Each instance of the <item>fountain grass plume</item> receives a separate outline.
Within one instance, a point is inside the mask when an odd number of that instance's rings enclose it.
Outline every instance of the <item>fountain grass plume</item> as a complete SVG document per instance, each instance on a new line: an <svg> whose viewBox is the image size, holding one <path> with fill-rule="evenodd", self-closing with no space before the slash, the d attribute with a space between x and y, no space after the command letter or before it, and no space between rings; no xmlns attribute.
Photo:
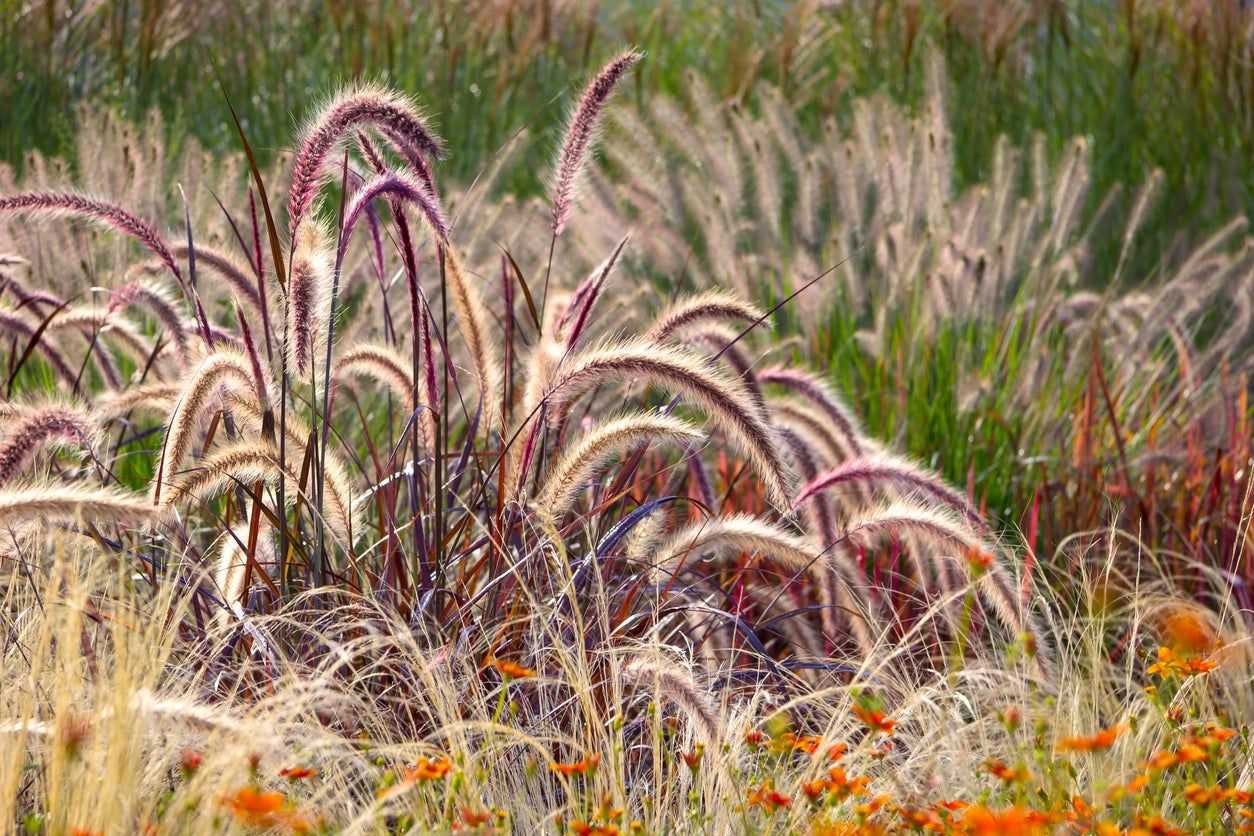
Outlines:
<svg viewBox="0 0 1254 836"><path fill-rule="evenodd" d="M555 331L560 334L570 321L570 329L565 341L568 347L574 346L587 328L591 314L603 290L606 280L619 258L627 239L625 236L619 243L609 257L600 264L575 290L557 322Z"/></svg>
<svg viewBox="0 0 1254 836"><path fill-rule="evenodd" d="M870 549L877 540L892 536L914 536L929 551L938 573L943 571L943 564L961 560L976 581L982 597L1015 640L1030 634L1037 649L1035 663L1042 674L1048 675L1049 665L1042 632L1021 610L1017 586L1003 562L1006 558L995 545L985 540L951 513L904 500L852 517L847 523L843 544L848 547L859 546Z"/></svg>
<svg viewBox="0 0 1254 836"><path fill-rule="evenodd" d="M173 302L159 286L148 282L132 281L118 287L110 295L108 310L109 314L116 314L136 304L141 305L151 312L175 346L177 359L180 369L186 368L189 349L187 334L183 321Z"/></svg>
<svg viewBox="0 0 1254 836"><path fill-rule="evenodd" d="M333 378L337 379L350 374L369 377L387 386L402 401L408 414L414 411L414 382L409 362L396 351L386 346L369 343L358 343L342 351L334 362Z"/></svg>
<svg viewBox="0 0 1254 836"><path fill-rule="evenodd" d="M772 366L757 372L757 379L760 385L773 384L789 389L814 405L832 422L840 434L842 443L850 449L852 455L860 455L863 451L862 433L852 412L835 393L830 386L816 375L803 369Z"/></svg>
<svg viewBox="0 0 1254 836"><path fill-rule="evenodd" d="M62 404L48 404L20 411L19 415L6 421L5 435L0 445L0 484L10 483L18 476L26 462L42 449L51 445L71 445L88 452L94 447L96 432L92 417L78 408Z"/></svg>
<svg viewBox="0 0 1254 836"><path fill-rule="evenodd" d="M718 561L737 554L757 554L775 562L796 575L814 574L818 578L826 572L829 560L802 536L787 531L770 521L751 514L735 514L696 520L671 533L665 540L654 546L655 563L653 569L655 583L665 574L675 574L680 568L704 560Z"/></svg>
<svg viewBox="0 0 1254 836"><path fill-rule="evenodd" d="M250 361L243 355L229 349L220 349L204 359L189 375L167 420L167 427L153 484L154 501L160 502L163 485L190 451L195 435L205 418L217 401L222 387L233 386L251 392L255 384Z"/></svg>
<svg viewBox="0 0 1254 836"><path fill-rule="evenodd" d="M442 143L427 127L427 120L421 109L408 98L390 89L371 85L364 85L342 91L331 99L309 122L304 130L294 165L288 200L289 228L291 236L295 235L325 181L328 160L335 149L350 133L364 127L381 127L391 135L404 138L407 148L413 148L430 157L440 159L443 155Z"/></svg>
<svg viewBox="0 0 1254 836"><path fill-rule="evenodd" d="M638 51L630 50L620 54L605 65L586 89L568 122L559 154L550 193L552 212L552 226L554 235L560 235L572 217L576 190L591 153L603 111L622 78L644 55Z"/></svg>
<svg viewBox="0 0 1254 836"><path fill-rule="evenodd" d="M61 379L77 391L79 376L78 372L69 365L60 352L37 332L35 327L26 322L18 313L10 310L0 309L0 331L29 340L38 340L38 348L41 354Z"/></svg>
<svg viewBox="0 0 1254 836"><path fill-rule="evenodd" d="M437 241L442 245L448 242L450 231L448 222L438 201L423 184L408 176L397 172L386 172L376 176L362 185L353 195L345 210L343 227L341 231L338 257L342 261L353 231L365 211L376 198L385 195L393 199L394 203L406 203L414 205Z"/></svg>
<svg viewBox="0 0 1254 836"><path fill-rule="evenodd" d="M326 317L330 299L334 259L328 232L319 224L308 223L301 227L291 255L286 289L288 328L287 339L288 361L297 378L306 378L316 352L315 338L320 331L316 325Z"/></svg>
<svg viewBox="0 0 1254 836"><path fill-rule="evenodd" d="M114 203L74 192L28 192L0 198L0 213L10 212L51 216L64 216L81 217L119 231L136 239L161 260L182 288L184 282L182 273L170 248L164 239L150 223Z"/></svg>
<svg viewBox="0 0 1254 836"><path fill-rule="evenodd" d="M265 442L239 441L222 447L200 461L196 467L167 480L167 488L160 507L171 508L174 502L191 500L206 502L237 485L261 483L272 485L285 478L289 487L296 487L286 498L289 505L297 500L301 481L291 462L285 467L280 467L278 448ZM326 508L328 527L346 550L351 547L353 526L352 499L342 481L328 473L326 483L329 502ZM300 493L307 503L313 498Z"/></svg>
<svg viewBox="0 0 1254 836"><path fill-rule="evenodd" d="M756 411L744 409L741 400L742 387L729 377L710 367L704 359L683 349L660 346L637 339L608 342L569 356L557 371L545 397L551 406L550 421L558 422L567 405L588 390L613 380L640 380L672 390L689 397L716 422L729 439L747 458L762 480L769 499L781 507L786 507L790 477L770 428Z"/></svg>
<svg viewBox="0 0 1254 836"><path fill-rule="evenodd" d="M755 306L745 301L735 294L717 290L711 290L680 299L659 315L644 336L646 340L661 343L671 338L684 329L699 324L739 321L754 323L765 322L763 312Z"/></svg>
<svg viewBox="0 0 1254 836"><path fill-rule="evenodd" d="M471 281L460 258L452 247L442 248L447 277L447 291L451 293L454 312L457 317L461 334L469 350L479 381L483 414L481 424L484 431L494 426L502 413L502 383L504 371L499 342L492 335L492 321L479 290Z"/></svg>
<svg viewBox="0 0 1254 836"><path fill-rule="evenodd" d="M695 444L705 438L700 430L692 424L669 415L642 413L613 418L587 430L572 447L566 450L551 468L536 500L536 505L556 519L567 512L573 504L580 489L593 474L615 456L644 444L663 442Z"/></svg>
<svg viewBox="0 0 1254 836"><path fill-rule="evenodd" d="M133 524L144 522L154 515L155 509L152 503L144 497L107 488L89 487L73 484L58 483L54 484L37 484L0 490L0 525L14 525L36 520L44 524L59 523L71 524L80 520L93 523L113 522Z"/></svg>
<svg viewBox="0 0 1254 836"><path fill-rule="evenodd" d="M836 468L817 474L799 492L793 504L794 511L820 494L846 484L867 483L876 486L890 485L940 503L963 516L981 537L993 539L996 535L992 528L969 501L935 474L927 471L903 457L883 452L878 452L842 462Z"/></svg>

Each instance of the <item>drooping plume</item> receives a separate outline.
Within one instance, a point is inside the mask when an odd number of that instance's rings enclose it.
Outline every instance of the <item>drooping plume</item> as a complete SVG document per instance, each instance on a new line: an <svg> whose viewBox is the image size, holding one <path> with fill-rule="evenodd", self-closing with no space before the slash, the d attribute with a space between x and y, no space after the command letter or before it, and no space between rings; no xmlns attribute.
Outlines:
<svg viewBox="0 0 1254 836"><path fill-rule="evenodd" d="M161 260L182 286L183 278L170 247L151 224L116 204L73 192L30 192L6 197L0 197L0 212L18 212L56 216L66 215L86 218L124 233L136 239Z"/></svg>
<svg viewBox="0 0 1254 836"><path fill-rule="evenodd" d="M767 494L773 502L784 508L790 479L772 431L755 408L745 408L741 386L723 374L711 368L704 359L686 351L658 346L638 340L602 344L573 355L560 367L547 394L551 407L550 420L558 420L567 404L589 389L612 380L638 379L682 393L710 416L745 455L763 481Z"/></svg>
<svg viewBox="0 0 1254 836"><path fill-rule="evenodd" d="M7 419L8 428L0 448L0 484L9 483L20 472L27 461L44 447L53 444L70 444L89 451L94 443L94 427L89 416L77 409L66 405L53 404L22 411L13 418Z"/></svg>
<svg viewBox="0 0 1254 836"><path fill-rule="evenodd" d="M399 93L381 88L367 86L348 90L335 97L310 123L304 132L294 167L289 196L289 229L294 237L323 183L330 155L343 139L356 128L375 126L381 129L393 140L403 139L406 148L414 149L437 160L443 156L442 143L427 127L425 116L417 105Z"/></svg>

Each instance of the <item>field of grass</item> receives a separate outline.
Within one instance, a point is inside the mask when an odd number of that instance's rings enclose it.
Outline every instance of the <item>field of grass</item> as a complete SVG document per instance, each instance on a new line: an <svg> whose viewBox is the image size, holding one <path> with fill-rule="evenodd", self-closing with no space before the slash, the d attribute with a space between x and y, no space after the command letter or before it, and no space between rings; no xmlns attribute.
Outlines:
<svg viewBox="0 0 1254 836"><path fill-rule="evenodd" d="M1254 345L1254 238L1249 231L1253 14L1236 3L852 0L840 3L278 3L141 0L114 4L38 2L7 10L0 26L0 152L0 529L0 829L34 833L1221 833L1254 831L1250 385Z"/></svg>

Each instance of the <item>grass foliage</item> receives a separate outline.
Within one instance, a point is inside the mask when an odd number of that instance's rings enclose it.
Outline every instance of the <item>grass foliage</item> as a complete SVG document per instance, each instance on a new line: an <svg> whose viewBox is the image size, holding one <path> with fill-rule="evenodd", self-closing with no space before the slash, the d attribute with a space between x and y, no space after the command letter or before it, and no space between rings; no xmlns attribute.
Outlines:
<svg viewBox="0 0 1254 836"><path fill-rule="evenodd" d="M531 99L568 82L573 37L593 56L609 24L571 7L472 7L463 30L349 25L378 10L327 6L341 33L370 31L361 60L401 42L445 56L448 68L406 60L442 121L387 84L349 84L309 111L293 137L254 109L290 107L279 93L225 123L242 152L210 155L173 120L83 113L73 165L35 151L0 179L0 554L0 822L35 833L188 832L1230 832L1251 828L1250 477L1251 246L1241 217L1166 247L1158 225L1187 171L1164 165L1113 187L1101 137L972 138L958 42L994 73L1031 75L1041 43L1068 46L1048 72L1078 72L1090 30L1067 4L855 4L722 13L726 23L772 14L788 37L755 30L720 47L717 81L677 70L693 21L659 10L635 42L669 44L659 58L618 51L586 78L548 144ZM84 63L111 42L126 78L170 79L163 49L240 21L141 5L141 63L129 64L131 13L86 33L101 9L70 10L68 25L20 13L16 32L87 38ZM1173 59L1191 19L1140 3L1120 5L1130 78ZM901 72L898 94L854 97L826 57L862 25L875 37L874 59ZM480 62L498 71L490 119L452 94ZM302 41L299 27L255 64L222 61L228 92ZM1196 104L1243 77L1198 61Z"/></svg>

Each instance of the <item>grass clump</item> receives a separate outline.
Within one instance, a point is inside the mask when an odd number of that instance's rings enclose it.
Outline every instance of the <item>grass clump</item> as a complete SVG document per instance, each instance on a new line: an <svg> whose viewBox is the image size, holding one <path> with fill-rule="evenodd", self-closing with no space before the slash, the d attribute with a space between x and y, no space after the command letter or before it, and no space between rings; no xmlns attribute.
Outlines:
<svg viewBox="0 0 1254 836"><path fill-rule="evenodd" d="M194 158L188 170L224 178L152 206L155 220L40 171L0 201L2 262L10 359L4 443L25 442L0 491L6 632L0 663L0 819L38 832L407 831L728 832L911 828L982 832L1062 827L1218 830L1242 825L1250 803L1243 717L1250 706L1248 627L1222 576L1186 556L1173 563L1196 576L1136 572L1155 554L1107 527L1085 540L1074 591L1060 583L1065 563L1040 560L937 471L891 452L891 429L838 390L828 351L785 366L759 364L772 317L781 330L835 316L828 304L794 312L792 266L821 248L827 218L806 181L770 177L796 136L736 109L703 112L714 138L698 148L725 174L705 190L677 163L684 198L669 205L586 169L611 90L640 56L628 51L592 79L558 153L552 195L537 211L443 178L435 135L409 100L385 90L346 88L305 129L281 173ZM918 310L918 283L947 258L932 230L964 210L978 242L1021 231L972 327L1023 332L1026 356L1048 363L1049 328L1017 330L1076 299L1056 280L1079 255L1073 216L1080 160L1025 198L1026 220L978 193L952 202L940 152L915 180L911 157L890 156L923 144L887 147L892 167L855 169L857 201L882 177L905 177L832 237L857 235L862 256L842 268L873 326L860 342L876 363L893 356L893 319ZM1219 240L1194 252L1158 302L1127 301L1147 358L1208 307L1171 305L1231 269ZM722 280L665 306L643 304L639 290L664 272L677 290L688 284L665 246L693 220L710 234L692 254ZM934 293L917 332L920 348L941 343L955 316ZM1100 367L1126 392L1146 371ZM752 188L755 225L740 224L740 198ZM894 276L893 294L851 271ZM87 238L65 215L108 228ZM812 155L793 172L831 172ZM1240 356L1244 336L1223 345L1222 359ZM1179 408L1205 410L1222 401L1194 398ZM621 237L643 218L649 234Z"/></svg>

